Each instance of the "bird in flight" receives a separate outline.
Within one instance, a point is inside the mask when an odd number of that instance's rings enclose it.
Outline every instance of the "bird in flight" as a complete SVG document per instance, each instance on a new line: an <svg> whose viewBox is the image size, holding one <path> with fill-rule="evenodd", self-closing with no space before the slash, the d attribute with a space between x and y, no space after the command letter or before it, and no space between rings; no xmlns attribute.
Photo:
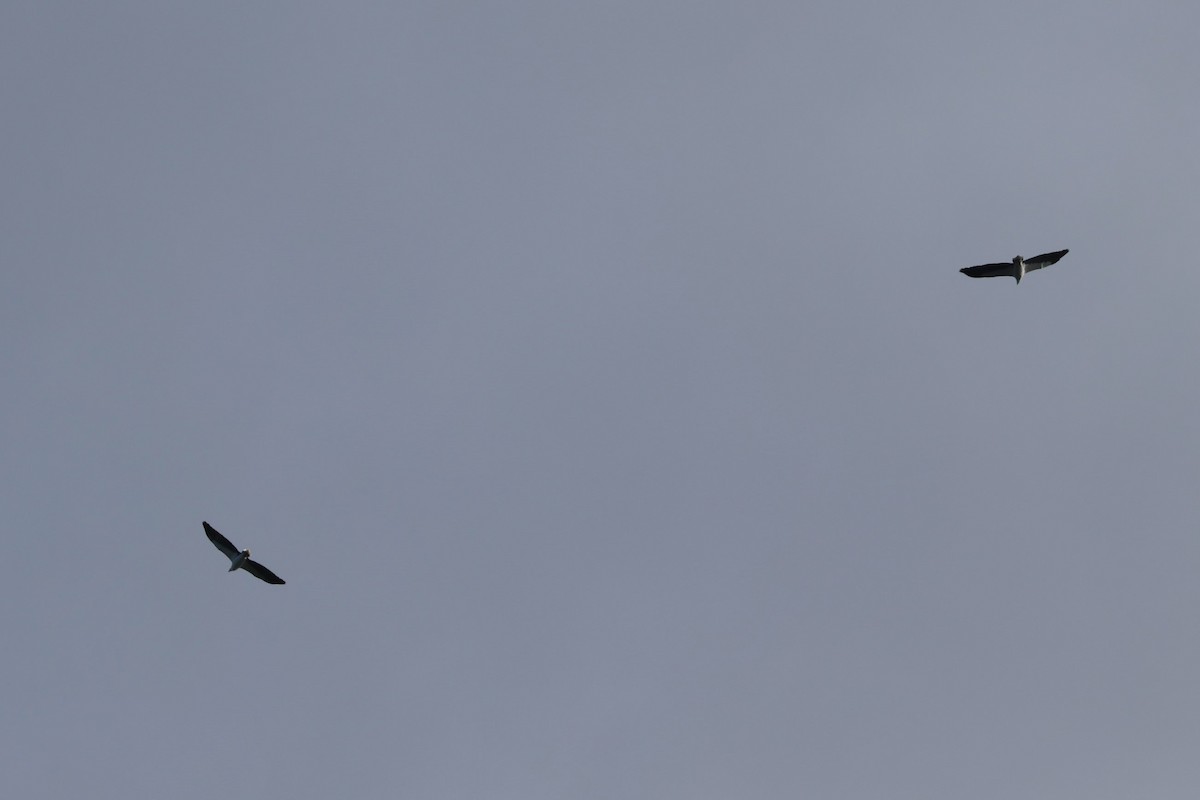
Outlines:
<svg viewBox="0 0 1200 800"><path fill-rule="evenodd" d="M250 559L250 549L240 551L225 537L206 522L202 523L207 536L214 545L231 560L232 564L228 571L233 571L241 568L258 578L270 584L282 585L286 582L264 566Z"/></svg>
<svg viewBox="0 0 1200 800"><path fill-rule="evenodd" d="M1049 266L1058 262L1070 250L1065 249L1058 251L1046 253L1027 259L1018 256L1014 257L1011 263L1005 262L980 265L960 269L962 273L974 278L1006 276L1014 277L1018 284L1027 272Z"/></svg>

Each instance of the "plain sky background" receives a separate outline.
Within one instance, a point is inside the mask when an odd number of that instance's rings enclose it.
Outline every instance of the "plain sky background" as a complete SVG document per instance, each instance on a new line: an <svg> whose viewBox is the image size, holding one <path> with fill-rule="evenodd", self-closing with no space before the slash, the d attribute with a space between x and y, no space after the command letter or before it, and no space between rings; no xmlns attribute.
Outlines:
<svg viewBox="0 0 1200 800"><path fill-rule="evenodd" d="M0 792L11 798L223 798L804 799L1194 798L1200 781L1200 275L1196 255L1200 200L1200 9L1187 2L346 2L9 2L0 7L0 359L4 384L0 455L5 554L0 563ZM1068 257L1023 281L966 279L959 267L1068 247ZM289 581L277 588L236 573L202 535L205 519Z"/></svg>

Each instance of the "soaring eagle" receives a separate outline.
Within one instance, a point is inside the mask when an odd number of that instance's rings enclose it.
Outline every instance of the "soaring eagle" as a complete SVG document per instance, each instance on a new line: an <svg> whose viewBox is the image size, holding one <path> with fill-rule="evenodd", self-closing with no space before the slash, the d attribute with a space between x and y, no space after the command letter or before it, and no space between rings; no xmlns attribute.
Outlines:
<svg viewBox="0 0 1200 800"><path fill-rule="evenodd" d="M1015 278L1018 284L1027 272L1049 266L1058 262L1070 250L1064 249L1059 251L1046 253L1027 259L1018 256L1014 257L1011 263L1005 262L980 265L960 269L962 273L974 278L987 277L1010 276Z"/></svg>
<svg viewBox="0 0 1200 800"><path fill-rule="evenodd" d="M264 566L250 559L250 549L240 551L225 537L206 522L202 523L207 536L212 543L231 560L230 572L241 568L258 578L270 584L285 584L284 580Z"/></svg>

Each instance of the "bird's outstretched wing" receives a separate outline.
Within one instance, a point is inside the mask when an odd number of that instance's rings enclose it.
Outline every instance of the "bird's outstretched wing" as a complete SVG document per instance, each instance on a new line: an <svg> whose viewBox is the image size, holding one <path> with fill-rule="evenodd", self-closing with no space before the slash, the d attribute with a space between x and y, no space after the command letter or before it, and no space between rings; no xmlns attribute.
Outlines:
<svg viewBox="0 0 1200 800"><path fill-rule="evenodd" d="M277 576L270 570L261 564L250 559L246 559L241 565L243 569L258 578L270 584L282 585L286 582Z"/></svg>
<svg viewBox="0 0 1200 800"><path fill-rule="evenodd" d="M1055 264L1070 251L1067 249L1046 253L1025 260L1026 270L1029 271L1043 268Z"/></svg>
<svg viewBox="0 0 1200 800"><path fill-rule="evenodd" d="M224 536L205 521L202 523L207 536L212 543L223 553L232 560L241 552Z"/></svg>
<svg viewBox="0 0 1200 800"><path fill-rule="evenodd" d="M960 272L973 278L1006 276L1011 277L1015 275L1015 267L1013 263L1009 262L1002 262L962 268Z"/></svg>

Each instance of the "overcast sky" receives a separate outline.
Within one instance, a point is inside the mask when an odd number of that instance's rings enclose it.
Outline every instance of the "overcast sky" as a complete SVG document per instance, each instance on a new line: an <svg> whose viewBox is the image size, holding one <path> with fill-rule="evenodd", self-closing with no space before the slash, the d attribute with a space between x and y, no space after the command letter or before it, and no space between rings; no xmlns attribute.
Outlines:
<svg viewBox="0 0 1200 800"><path fill-rule="evenodd" d="M522 2L9 2L0 7L0 358L4 379L0 448L5 554L0 561L0 792L11 798L375 798L561 800L1193 798L1200 783L1200 318L1197 262L1200 10L1186 2ZM1023 281L966 279L960 267L1064 248L1071 254ZM277 588L235 572L202 535L205 519L289 582Z"/></svg>

